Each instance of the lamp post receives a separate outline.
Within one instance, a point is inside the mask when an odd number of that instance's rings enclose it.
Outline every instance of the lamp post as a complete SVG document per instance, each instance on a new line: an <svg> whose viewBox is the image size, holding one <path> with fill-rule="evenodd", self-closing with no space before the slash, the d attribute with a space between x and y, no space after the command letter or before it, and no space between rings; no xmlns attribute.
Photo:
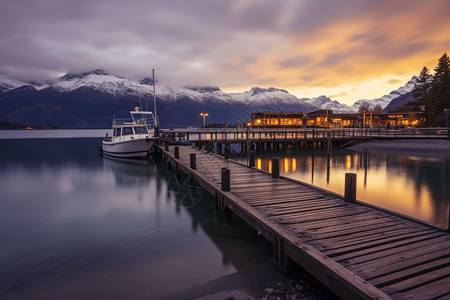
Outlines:
<svg viewBox="0 0 450 300"><path fill-rule="evenodd" d="M205 119L207 115L208 117L208 113L200 113L200 116L204 117L203 118L203 128L206 128L205 123Z"/></svg>
<svg viewBox="0 0 450 300"><path fill-rule="evenodd" d="M446 116L446 128L450 127L449 126L448 121L449 117L450 109L444 109L444 113Z"/></svg>

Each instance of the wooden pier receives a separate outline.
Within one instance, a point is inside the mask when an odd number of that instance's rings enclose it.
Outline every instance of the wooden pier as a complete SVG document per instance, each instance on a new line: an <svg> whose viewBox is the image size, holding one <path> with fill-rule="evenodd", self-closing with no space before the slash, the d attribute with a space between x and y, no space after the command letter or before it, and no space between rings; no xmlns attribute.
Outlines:
<svg viewBox="0 0 450 300"><path fill-rule="evenodd" d="M354 141L381 139L437 139L450 140L450 128L405 128L388 130L384 128L345 128L341 129L331 128L246 128L197 128L195 129L164 129L160 130L159 135L160 139L165 142L172 142L179 138L198 144L216 143L225 144L253 143L258 144L291 143L298 143L302 142L315 143L335 142L342 143Z"/></svg>
<svg viewBox="0 0 450 300"><path fill-rule="evenodd" d="M198 184L215 196L218 213L227 218L233 213L237 215L273 244L274 263L284 269L288 269L291 263L295 262L343 299L450 299L450 234L444 229L359 202L352 198L352 192L345 197L278 175L277 170L277 159L272 160L272 173L265 172L190 146L175 147L167 146L157 146L164 162L179 175L181 171L188 175L192 184Z"/></svg>

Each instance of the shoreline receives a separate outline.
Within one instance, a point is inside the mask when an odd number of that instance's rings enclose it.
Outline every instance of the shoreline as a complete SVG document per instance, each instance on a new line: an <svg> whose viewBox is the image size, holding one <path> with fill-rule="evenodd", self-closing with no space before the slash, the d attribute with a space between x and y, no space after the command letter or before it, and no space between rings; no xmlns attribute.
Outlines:
<svg viewBox="0 0 450 300"><path fill-rule="evenodd" d="M386 152L393 153L391 152L407 154L411 153L424 155L427 156L450 156L450 141L444 140L420 139L422 140L379 140L365 141L352 146L347 147L343 148L345 149L358 152L362 152L364 149L368 149L369 152Z"/></svg>

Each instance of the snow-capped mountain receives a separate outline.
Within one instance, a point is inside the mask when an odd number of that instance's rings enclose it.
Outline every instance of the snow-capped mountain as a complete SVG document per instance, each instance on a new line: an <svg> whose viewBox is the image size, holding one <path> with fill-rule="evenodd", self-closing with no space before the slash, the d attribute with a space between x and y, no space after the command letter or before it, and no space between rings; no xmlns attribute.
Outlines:
<svg viewBox="0 0 450 300"><path fill-rule="evenodd" d="M72 128L109 128L113 113L118 117L126 117L129 111L139 102L143 104L150 99L153 91L152 79L148 78L128 79L115 76L101 70L96 71L75 74L69 73L52 82L29 82L8 78L0 74L0 120L18 123L50 125ZM163 127L193 126L201 121L199 117L200 112L208 112L208 121L212 123L244 123L250 119L252 112L260 111L307 112L319 109L330 109L337 113L357 112L360 105L365 101L372 107L379 104L384 108L395 98L410 93L417 79L413 77L406 85L379 99L357 101L352 107L340 103L325 96L313 98L298 98L282 89L256 87L241 93L225 93L217 87L188 87L175 89L156 83L156 92L158 112Z"/></svg>
<svg viewBox="0 0 450 300"><path fill-rule="evenodd" d="M417 76L413 76L405 85L391 92L387 95L385 95L380 98L369 100L364 99L356 101L351 107L352 112L358 112L360 106L365 103L369 105L369 107L373 109L376 105L380 105L385 110L389 104L395 99L401 97L405 98L405 96L411 93L414 87L417 82L418 78Z"/></svg>
<svg viewBox="0 0 450 300"><path fill-rule="evenodd" d="M308 103L321 109L324 109L331 110L335 113L348 113L352 111L351 107L347 105L331 99L323 95L318 97L309 99L308 98L304 98L303 100Z"/></svg>

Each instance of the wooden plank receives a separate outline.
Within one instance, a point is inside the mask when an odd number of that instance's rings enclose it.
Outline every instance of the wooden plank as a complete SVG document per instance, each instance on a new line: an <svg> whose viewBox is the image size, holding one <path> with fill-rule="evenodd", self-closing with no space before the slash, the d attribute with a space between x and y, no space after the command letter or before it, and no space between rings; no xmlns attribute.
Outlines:
<svg viewBox="0 0 450 300"><path fill-rule="evenodd" d="M335 232L335 233L326 235L314 234L314 236L322 242L326 244L331 244L337 247L349 241L356 243L366 242L368 241L391 236L396 236L403 233L407 233L411 231L411 227L406 226L403 224L396 224L388 223L388 225L381 227L375 227L366 226L362 228L357 227L348 229L344 232L340 233ZM331 247L327 248L331 250Z"/></svg>
<svg viewBox="0 0 450 300"><path fill-rule="evenodd" d="M365 232L366 230L382 228L399 225L405 223L401 223L396 220L392 220L389 216L372 219L365 219L353 222L351 221L348 222L342 225L337 225L324 227L320 227L310 228L308 231L321 237L322 238L328 238L360 232ZM350 222L353 224L349 225Z"/></svg>
<svg viewBox="0 0 450 300"><path fill-rule="evenodd" d="M429 233L431 229L410 233L412 231L409 229L403 229L399 230L395 230L386 232L383 234L363 236L359 238L351 239L345 239L341 241L335 239L331 241L326 240L324 241L320 241L321 247L327 255L331 257L336 256L341 254L370 248L382 245L388 245L393 242L400 241L423 234Z"/></svg>
<svg viewBox="0 0 450 300"><path fill-rule="evenodd" d="M292 207L288 207L284 209L278 208L280 209L265 209L266 213L267 211L267 216L272 217L273 217L296 214L304 212L321 211L328 209L338 208L347 206L343 203L325 203L327 204L319 205L306 206L304 207L300 206Z"/></svg>
<svg viewBox="0 0 450 300"><path fill-rule="evenodd" d="M422 274L418 277L409 278L409 279L399 282L393 284L385 287L379 288L383 291L388 294L393 294L414 289L416 289L416 292L420 291L422 292L430 287L426 287L426 285L437 281L440 281L441 284L447 284L447 292L450 285L450 266L430 272ZM420 298L420 294L415 295ZM435 294L435 292L432 293Z"/></svg>
<svg viewBox="0 0 450 300"><path fill-rule="evenodd" d="M305 230L306 226L309 230L314 231L314 230L328 227L331 228L335 227L346 228L353 226L353 224L359 224L360 222L375 221L388 217L381 214L381 216L370 211L365 212L357 215L352 216L352 218L345 216L336 216L336 218L325 220L310 221L306 224L290 224L289 227L295 230Z"/></svg>
<svg viewBox="0 0 450 300"><path fill-rule="evenodd" d="M351 264L353 265L346 264L347 267L361 275L367 280L381 276L411 267L423 264L438 259L444 258L448 256L450 252L450 245L443 244L443 248L439 247L442 245L439 241L435 243L422 247L396 253L387 256L383 256L376 259L357 264ZM439 242L439 245L435 244Z"/></svg>
<svg viewBox="0 0 450 300"><path fill-rule="evenodd" d="M298 208L300 209L319 208L325 205L343 205L343 203L339 201L335 201L328 199L317 199L313 197L303 197L300 199L292 199L289 201L284 201L282 198L278 201L262 202L255 205L255 203L250 203L254 206L269 212L270 211L292 209Z"/></svg>
<svg viewBox="0 0 450 300"><path fill-rule="evenodd" d="M291 224L306 223L314 221L322 221L332 219L339 217L348 217L365 213L367 210L363 208L355 208L350 210L345 207L340 208L326 209L319 211L311 211L303 213L298 213L280 217L275 218L276 222L280 224Z"/></svg>
<svg viewBox="0 0 450 300"><path fill-rule="evenodd" d="M280 205L285 204L300 205L304 205L305 202L312 205L326 203L332 203L337 202L333 199L324 197L318 198L313 195L302 196L300 195L296 197L281 198L275 199L265 199L251 200L245 199L247 203L248 203L255 207L259 207L263 208L267 207Z"/></svg>
<svg viewBox="0 0 450 300"><path fill-rule="evenodd" d="M443 236L446 234L442 232L432 232L427 234L417 236L391 243L370 248L358 250L348 251L345 253L339 253L336 252L333 256L334 260L338 262L348 261L351 258L379 252L381 251L393 249L403 246L408 246L415 247L415 243L421 242L425 242L433 238Z"/></svg>
<svg viewBox="0 0 450 300"><path fill-rule="evenodd" d="M363 250L379 248L383 249L383 247L394 247L394 245L404 243L409 241L415 238L421 238L434 233L431 229L425 230L399 235L401 236L391 236L387 238L383 239L375 240L371 242L367 242L362 245L358 243L350 243L341 245L331 249L327 249L323 251L327 256L333 257L340 256L348 253L352 253Z"/></svg>
<svg viewBox="0 0 450 300"><path fill-rule="evenodd" d="M448 256L443 258L425 263L421 263L420 265L413 265L407 268L378 277L370 280L372 284L379 288L395 284L395 283L411 279L412 278L416 278L424 274L436 271L450 266L450 256Z"/></svg>
<svg viewBox="0 0 450 300"><path fill-rule="evenodd" d="M450 294L449 290L450 282L450 276L447 276L446 278L422 285L410 290L404 291L401 293L393 294L390 296L394 299L402 300L405 299L429 299L442 300L446 300L450 299Z"/></svg>

